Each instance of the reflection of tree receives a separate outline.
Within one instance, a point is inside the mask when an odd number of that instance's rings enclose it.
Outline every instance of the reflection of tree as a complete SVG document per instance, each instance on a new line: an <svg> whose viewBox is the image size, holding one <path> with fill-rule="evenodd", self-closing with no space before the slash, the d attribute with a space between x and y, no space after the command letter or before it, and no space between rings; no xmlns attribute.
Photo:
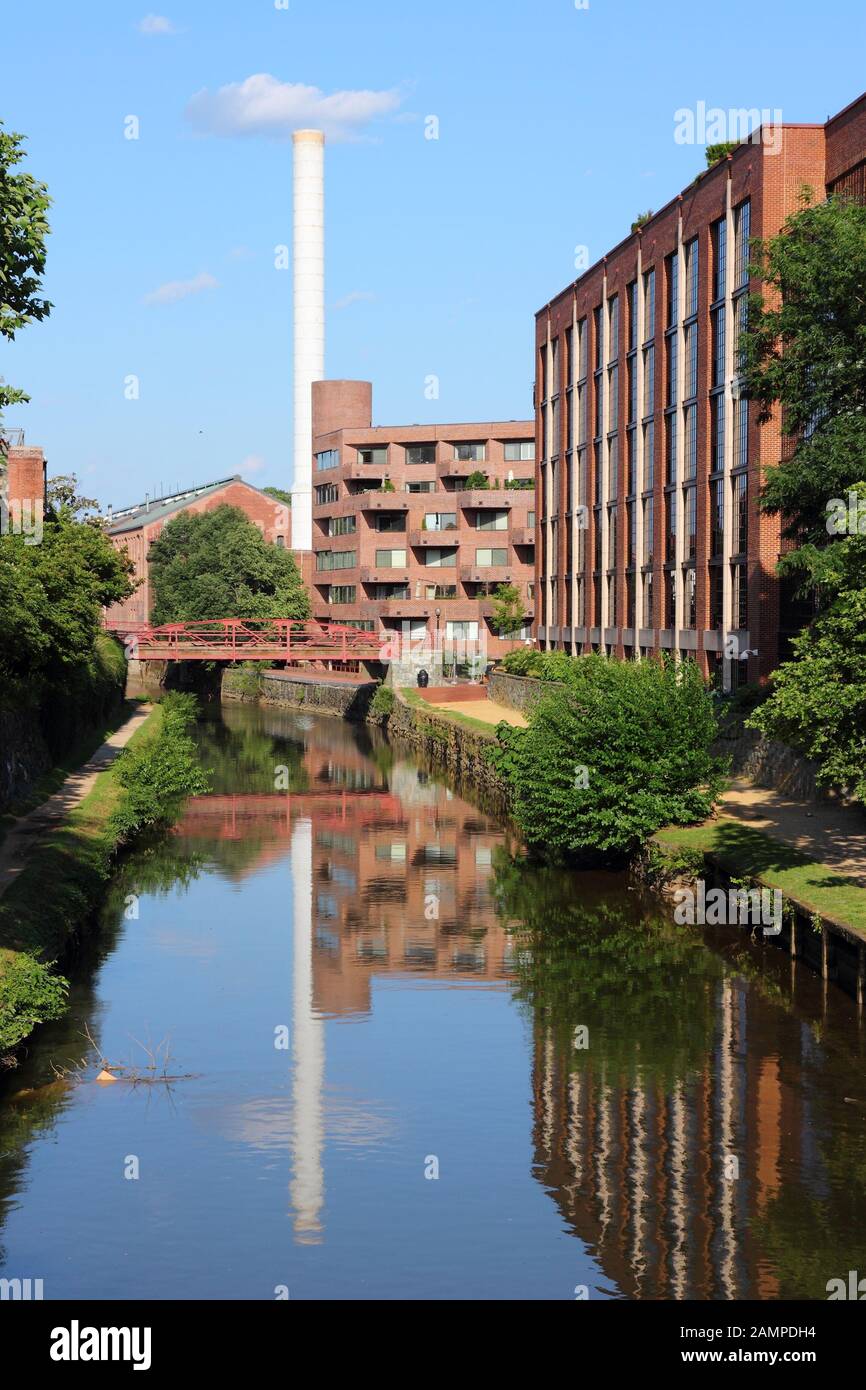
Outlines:
<svg viewBox="0 0 866 1390"><path fill-rule="evenodd" d="M196 731L203 766L213 770L212 791L216 794L229 792L248 793L266 793L275 791L276 768L283 765L289 769L289 785L280 789L298 792L306 790L308 778L303 765L304 748L301 743L287 737L275 737L250 721L236 724L232 727L220 720L206 720L199 725Z"/></svg>
<svg viewBox="0 0 866 1390"><path fill-rule="evenodd" d="M665 920L614 875L568 873L549 868L536 868L501 854L495 856L492 889L498 912L511 925L515 946L515 997L528 1006L537 1024L556 1042L569 1071L606 1065L608 1078L653 1074L667 1085L702 1065L712 1045L716 1003L713 985L723 974L723 965L696 936ZM573 1032L579 1025L589 1028L589 1050L575 1049Z"/></svg>

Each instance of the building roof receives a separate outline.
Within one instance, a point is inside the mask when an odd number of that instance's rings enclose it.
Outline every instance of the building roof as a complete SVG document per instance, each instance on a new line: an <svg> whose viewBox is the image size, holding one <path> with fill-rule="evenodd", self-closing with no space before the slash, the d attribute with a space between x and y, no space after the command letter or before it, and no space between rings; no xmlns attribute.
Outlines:
<svg viewBox="0 0 866 1390"><path fill-rule="evenodd" d="M144 502L126 508L112 511L112 522L108 527L108 534L120 534L163 519L183 509L192 502L216 492L233 482L244 482L240 475L236 474L207 484L155 499L148 499Z"/></svg>

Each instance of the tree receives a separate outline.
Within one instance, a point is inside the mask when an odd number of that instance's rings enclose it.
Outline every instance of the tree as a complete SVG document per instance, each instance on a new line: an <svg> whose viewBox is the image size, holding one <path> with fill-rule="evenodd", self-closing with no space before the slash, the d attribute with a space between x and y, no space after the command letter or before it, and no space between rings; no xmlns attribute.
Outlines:
<svg viewBox="0 0 866 1390"><path fill-rule="evenodd" d="M13 172L24 156L22 135L5 131L0 120L0 335L13 341L17 331L32 321L42 321L50 312L52 305L39 295L45 264L45 241L49 231L47 212L50 202L46 185L38 181L30 173ZM9 387L0 382L0 412L9 405L30 400L22 390Z"/></svg>
<svg viewBox="0 0 866 1390"><path fill-rule="evenodd" d="M821 611L809 628L793 640L794 658L780 666L771 679L771 695L752 716L748 725L795 747L818 764L818 781L844 790L866 805L866 534L856 534L820 552L820 578L824 601ZM866 518L866 486L857 490L863 505L862 517Z"/></svg>
<svg viewBox="0 0 866 1390"><path fill-rule="evenodd" d="M154 595L153 619L157 624L224 618L307 618L310 613L310 602L292 553L266 542L260 531L240 509L224 504L200 514L185 510L167 524L149 552L150 572Z"/></svg>
<svg viewBox="0 0 866 1390"><path fill-rule="evenodd" d="M91 664L101 627L101 608L125 599L132 591L130 562L116 550L100 530L64 515L46 520L41 543L31 546L23 535L7 534L0 539L0 692L16 682L25 682L29 691L70 684L76 671Z"/></svg>
<svg viewBox="0 0 866 1390"><path fill-rule="evenodd" d="M52 514L65 513L70 517L77 520L86 519L99 523L100 506L98 501L79 494L77 478L71 475L57 475L48 479L46 489L47 508ZM82 513L97 513L94 517L83 518Z"/></svg>
<svg viewBox="0 0 866 1390"><path fill-rule="evenodd" d="M488 490L489 484L487 475L482 470L475 470L468 475L465 481L465 486L467 490Z"/></svg>
<svg viewBox="0 0 866 1390"><path fill-rule="evenodd" d="M617 661L597 654L573 659L564 685L552 687L531 711L528 729L499 724L493 760L509 787L515 818L533 855L548 862L623 861L634 855L662 825L700 821L710 813L720 785L721 766L709 750L717 731L711 696L695 663Z"/></svg>
<svg viewBox="0 0 866 1390"><path fill-rule="evenodd" d="M782 409L784 427L794 447L768 474L762 498L764 510L784 517L784 535L798 547L783 557L779 572L797 575L805 588L815 581L817 552L835 542L827 527L828 504L845 496L863 477L866 447L866 207L837 198L812 206L804 189L801 209L789 218L779 236L753 243L754 270L769 292L750 299L748 329L741 336L746 391L760 404L759 419L766 422L777 405Z"/></svg>
<svg viewBox="0 0 866 1390"><path fill-rule="evenodd" d="M266 494L286 506L291 507L292 503L292 497L290 492L271 486L262 489Z"/></svg>
<svg viewBox="0 0 866 1390"><path fill-rule="evenodd" d="M711 144L706 147L705 152L706 165L707 169L711 168L735 150L738 147L739 141L729 141Z"/></svg>
<svg viewBox="0 0 866 1390"><path fill-rule="evenodd" d="M654 211L650 209L638 215L631 225L631 232L634 233L640 229L649 222L654 215Z"/></svg>
<svg viewBox="0 0 866 1390"><path fill-rule="evenodd" d="M519 590L515 585L502 583L498 586L493 595L493 625L499 636L507 636L519 632L524 623L526 614Z"/></svg>

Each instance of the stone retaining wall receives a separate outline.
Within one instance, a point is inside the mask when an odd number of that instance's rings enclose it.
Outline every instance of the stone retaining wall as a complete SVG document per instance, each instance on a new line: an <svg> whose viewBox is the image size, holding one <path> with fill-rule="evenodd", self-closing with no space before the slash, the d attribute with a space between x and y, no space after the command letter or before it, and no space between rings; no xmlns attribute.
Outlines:
<svg viewBox="0 0 866 1390"><path fill-rule="evenodd" d="M487 752L495 742L494 737L463 727L437 714L435 710L421 710L409 704L395 691L396 703L386 725L389 740L406 742L421 753L434 764L446 768L455 779L458 789L464 784L472 790L481 791L495 800L499 812L505 815L508 798L506 785L489 761Z"/></svg>
<svg viewBox="0 0 866 1390"><path fill-rule="evenodd" d="M311 708L323 713L329 713L351 720L364 720L377 687L375 682L364 681L354 682L338 681L281 671L264 671L254 680L256 673L226 669L223 674L220 698L230 701L253 701L290 708Z"/></svg>

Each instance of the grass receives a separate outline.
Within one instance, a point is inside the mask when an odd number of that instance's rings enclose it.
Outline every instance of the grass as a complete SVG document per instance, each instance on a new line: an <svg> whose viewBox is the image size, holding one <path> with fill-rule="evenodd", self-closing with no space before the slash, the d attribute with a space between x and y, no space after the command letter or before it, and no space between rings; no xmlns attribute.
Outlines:
<svg viewBox="0 0 866 1390"><path fill-rule="evenodd" d="M29 854L24 867L0 900L0 1002L3 1012L1 1036L5 1052L27 1037L37 1022L56 1015L50 1010L52 976L48 968L57 961L78 926L99 900L109 874L117 840L108 825L113 812L126 794L116 775L117 761L98 775L91 791L70 813L63 824L44 836ZM129 748L157 738L162 722L162 708L157 705L130 741Z"/></svg>
<svg viewBox="0 0 866 1390"><path fill-rule="evenodd" d="M778 888L787 896L821 917L850 927L866 936L866 890L824 864L810 859L800 851L760 831L731 819L721 818L695 827L666 827L653 838L664 847L698 850L712 854L722 867L739 877L754 878L770 888Z"/></svg>
<svg viewBox="0 0 866 1390"><path fill-rule="evenodd" d="M415 709L422 711L428 716L458 725L481 735L489 741L494 742L496 738L495 726L459 712L434 706L420 696L413 687L401 687L400 693L406 703Z"/></svg>

